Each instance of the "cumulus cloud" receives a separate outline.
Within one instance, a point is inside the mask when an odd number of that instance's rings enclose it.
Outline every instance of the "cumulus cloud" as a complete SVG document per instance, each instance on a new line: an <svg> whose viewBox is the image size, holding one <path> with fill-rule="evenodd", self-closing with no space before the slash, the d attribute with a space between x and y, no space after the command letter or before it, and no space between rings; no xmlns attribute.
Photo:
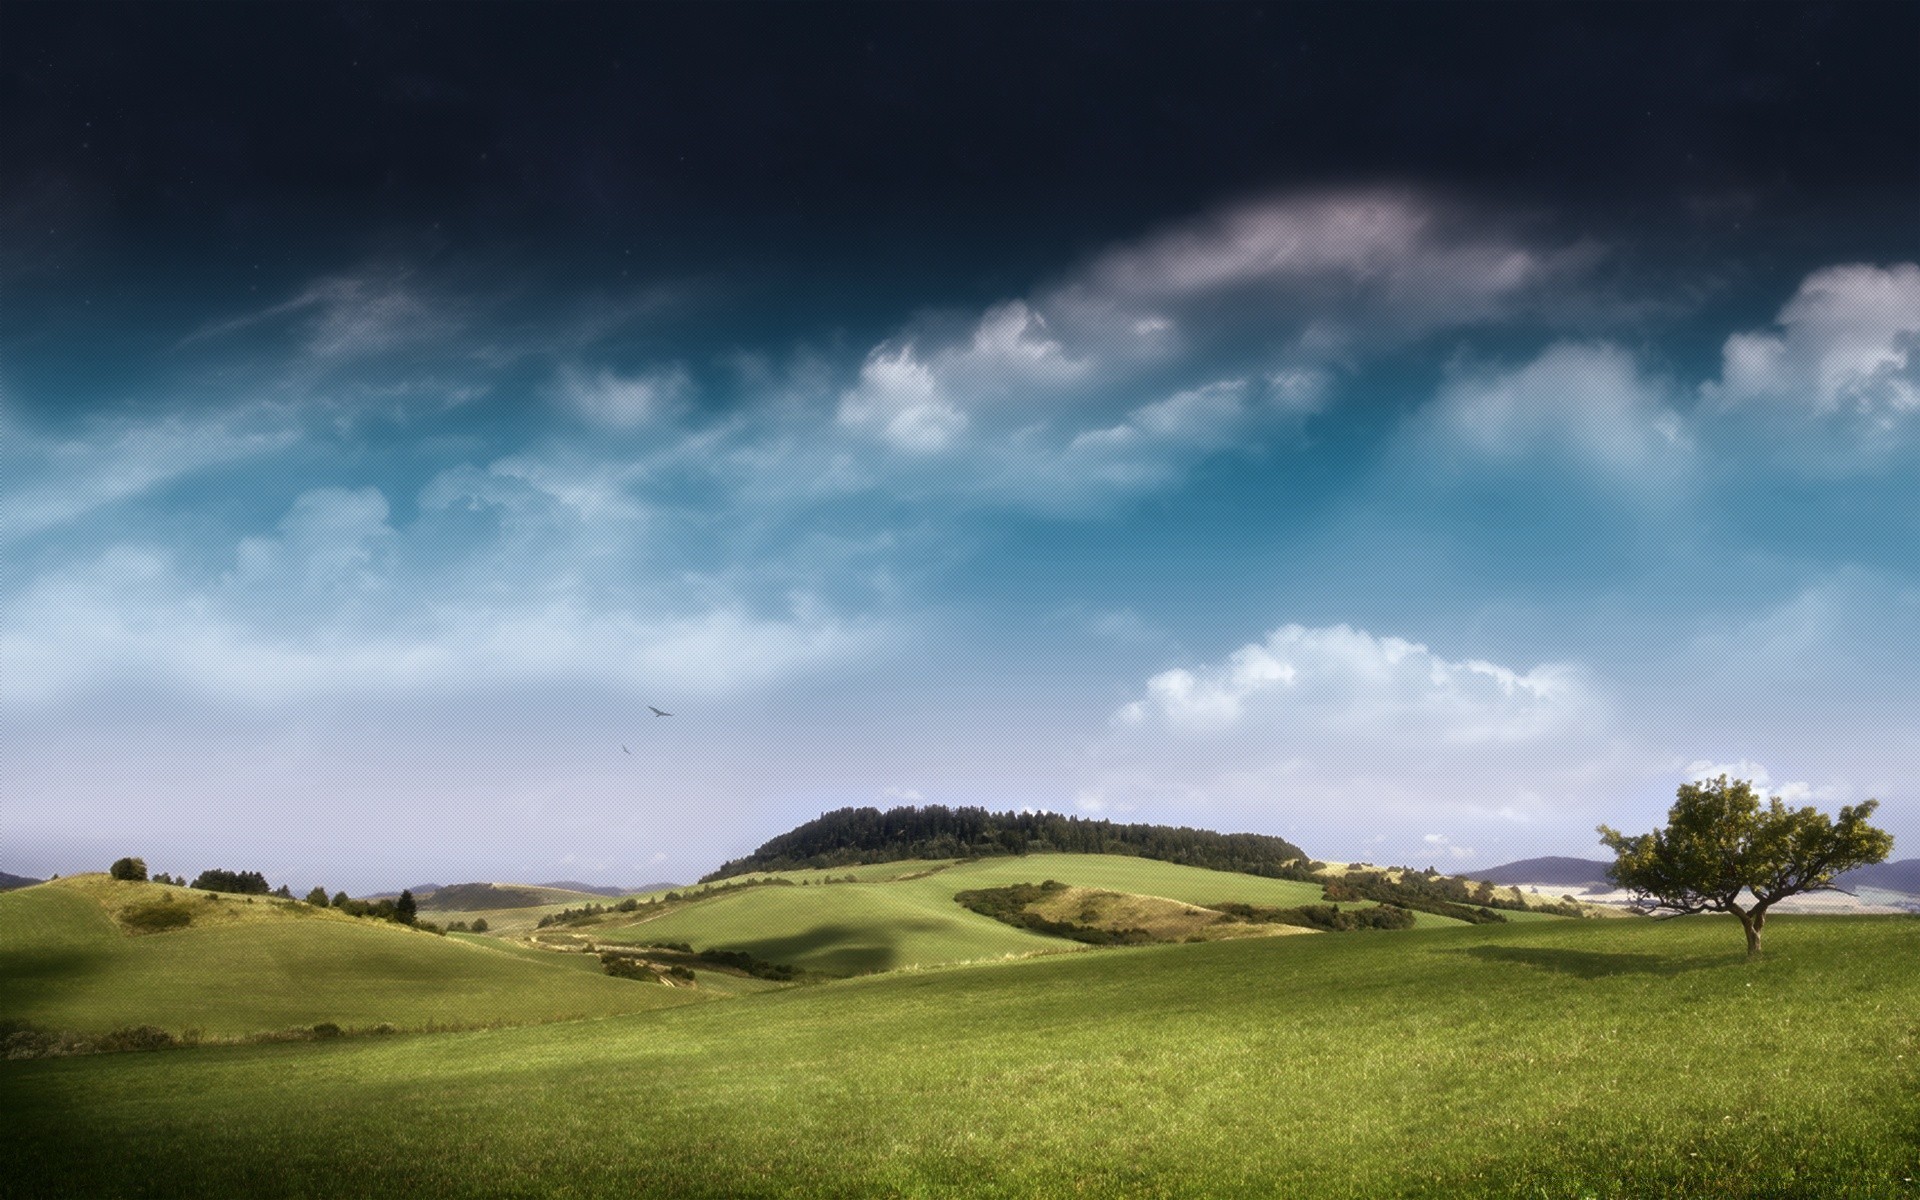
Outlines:
<svg viewBox="0 0 1920 1200"><path fill-rule="evenodd" d="M1590 700L1579 669L1567 664L1543 664L1523 673L1482 659L1446 660L1424 646L1395 636L1378 637L1347 625L1316 628L1290 624L1232 652L1221 665L1168 670L1148 680L1147 695L1120 709L1115 720L1126 725L1160 724L1175 731L1209 731L1281 719L1297 729L1303 720L1319 730L1415 732L1440 744L1471 745L1534 740L1568 724L1585 711Z"/></svg>
<svg viewBox="0 0 1920 1200"><path fill-rule="evenodd" d="M1665 476L1685 465L1694 440L1686 420L1670 402L1673 386L1647 374L1631 352L1610 343L1556 342L1527 364L1513 369L1456 369L1416 427L1422 441L1438 436L1443 443L1478 459L1511 464L1548 455L1580 462L1631 479L1644 480L1650 471Z"/></svg>
<svg viewBox="0 0 1920 1200"><path fill-rule="evenodd" d="M1276 196L1213 213L1112 248L1031 295L993 305L971 321L923 319L869 350L856 382L838 395L837 425L901 456L917 488L951 488L1016 504L1070 509L1172 484L1205 455L1298 432L1301 422L1324 409L1354 351L1498 317L1579 272L1589 257L1581 248L1534 245L1492 218L1410 191L1360 190L1340 193ZM952 472L927 474L929 459L949 459Z"/></svg>
<svg viewBox="0 0 1920 1200"><path fill-rule="evenodd" d="M1599 775L1609 782L1625 771L1613 746L1612 705L1583 667L1554 661L1522 669L1478 658L1449 658L1418 642L1342 624L1315 628L1291 623L1212 662L1171 667L1148 679L1140 695L1113 712L1108 732L1089 752L1079 796L1082 807L1134 811L1199 813L1218 827L1284 829L1288 820L1306 821L1353 846L1385 830L1399 856L1412 857L1433 845L1423 839L1440 819L1453 826L1447 845L1462 857L1519 825L1554 828L1584 820Z"/></svg>
<svg viewBox="0 0 1920 1200"><path fill-rule="evenodd" d="M1703 388L1704 395L1726 407L1757 403L1787 405L1816 413L1857 417L1868 430L1886 431L1920 411L1920 263L1900 263L1885 267L1861 263L1826 267L1809 275L1778 315L1773 329L1733 334L1724 343L1722 377Z"/></svg>
<svg viewBox="0 0 1920 1200"><path fill-rule="evenodd" d="M911 345L895 348L883 347L872 351L861 371L858 385L842 395L838 414L841 425L876 435L896 449L912 454L936 453L949 447L971 422L947 392L929 364L918 359Z"/></svg>

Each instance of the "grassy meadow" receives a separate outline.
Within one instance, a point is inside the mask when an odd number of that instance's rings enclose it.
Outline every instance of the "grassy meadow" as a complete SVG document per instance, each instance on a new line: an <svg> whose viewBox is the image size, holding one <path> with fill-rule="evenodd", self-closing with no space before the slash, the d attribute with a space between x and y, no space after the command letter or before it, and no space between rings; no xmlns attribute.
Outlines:
<svg viewBox="0 0 1920 1200"><path fill-rule="evenodd" d="M0 1016L54 1030L93 1034L141 1024L215 1039L331 1023L350 1030L386 1024L399 1029L458 1028L612 1015L698 999L697 990L639 988L601 973L597 960L539 952L514 953L502 943L447 937L268 897L225 896L166 885L112 881L103 875L83 875L0 895ZM151 933L130 933L120 918L158 903L190 913L188 925Z"/></svg>
<svg viewBox="0 0 1920 1200"><path fill-rule="evenodd" d="M760 958L830 974L849 975L1082 949L1079 945L1010 926L955 905L955 892L1057 878L1081 887L1203 905L1227 900L1276 907L1321 903L1321 888L1314 884L1225 873L1152 860L1111 855L1037 854L954 863L887 864L876 867L754 875L748 879L785 879L796 885L731 890L657 915L612 916L579 931L597 943L667 941L744 951ZM1416 914L1436 924L1458 925L1447 918Z"/></svg>
<svg viewBox="0 0 1920 1200"><path fill-rule="evenodd" d="M1533 922L1106 949L862 977L664 1009L516 1028L0 1062L0 1103L12 1117L0 1151L0 1189L33 1196L1165 1196L1920 1197L1920 920L1894 917L1781 917L1770 923L1767 957L1751 963L1730 920Z"/></svg>

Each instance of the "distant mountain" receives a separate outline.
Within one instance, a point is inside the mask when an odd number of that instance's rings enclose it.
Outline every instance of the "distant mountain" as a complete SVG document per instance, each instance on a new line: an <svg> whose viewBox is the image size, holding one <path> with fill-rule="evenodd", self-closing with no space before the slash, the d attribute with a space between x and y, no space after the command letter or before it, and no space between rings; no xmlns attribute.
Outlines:
<svg viewBox="0 0 1920 1200"><path fill-rule="evenodd" d="M19 876L4 872L0 872L0 891L16 889L34 885L43 882L42 880Z"/></svg>
<svg viewBox="0 0 1920 1200"><path fill-rule="evenodd" d="M1548 856L1521 860L1486 869L1460 872L1460 877L1502 885L1523 884L1549 884L1557 886L1583 886L1607 882L1607 869L1612 862L1560 856Z"/></svg>
<svg viewBox="0 0 1920 1200"><path fill-rule="evenodd" d="M1916 858L1862 867L1842 874L1835 882L1844 890L1867 887L1916 895L1920 895L1920 858Z"/></svg>
<svg viewBox="0 0 1920 1200"><path fill-rule="evenodd" d="M595 885L577 881L555 881L535 886L613 897L619 897L641 889L630 889L607 885Z"/></svg>
<svg viewBox="0 0 1920 1200"><path fill-rule="evenodd" d="M1606 869L1612 864L1608 861L1552 856L1517 861L1479 871L1463 872L1462 877L1503 885L1529 883L1569 886L1607 884ZM1843 874L1835 880L1842 890L1850 891L1864 886L1920 896L1920 858L1861 867Z"/></svg>

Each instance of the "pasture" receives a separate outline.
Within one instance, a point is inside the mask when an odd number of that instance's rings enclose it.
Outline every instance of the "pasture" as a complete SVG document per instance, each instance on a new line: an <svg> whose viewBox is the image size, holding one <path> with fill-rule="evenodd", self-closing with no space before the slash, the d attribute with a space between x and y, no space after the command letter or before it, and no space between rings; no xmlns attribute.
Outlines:
<svg viewBox="0 0 1920 1200"><path fill-rule="evenodd" d="M1920 923L1910 918L1779 917L1765 959L1749 963L1730 921L1566 921L1147 946L885 974L627 1015L520 1028L0 1063L0 1101L15 1118L0 1154L0 1177L21 1195L334 1196L1179 1196L1920 1197Z"/></svg>

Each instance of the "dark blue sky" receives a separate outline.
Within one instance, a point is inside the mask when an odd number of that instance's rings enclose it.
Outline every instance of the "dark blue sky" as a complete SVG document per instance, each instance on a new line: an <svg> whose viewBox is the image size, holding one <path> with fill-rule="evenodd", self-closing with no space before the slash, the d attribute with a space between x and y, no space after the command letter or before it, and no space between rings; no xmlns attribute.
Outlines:
<svg viewBox="0 0 1920 1200"><path fill-rule="evenodd" d="M1920 320L1920 10L1909 4L455 5L12 4L0 17L4 620L8 871L74 871L142 850L156 869L257 868L301 886L397 886L429 876L688 878L829 806L913 801L1028 806L1286 834L1321 856L1485 865L1531 853L1597 853L1591 827L1653 822L1688 775L1724 767L1826 807L1877 796L1903 845L1914 837L1920 742L1907 711L1920 649ZM634 726L649 701L681 715Z"/></svg>

